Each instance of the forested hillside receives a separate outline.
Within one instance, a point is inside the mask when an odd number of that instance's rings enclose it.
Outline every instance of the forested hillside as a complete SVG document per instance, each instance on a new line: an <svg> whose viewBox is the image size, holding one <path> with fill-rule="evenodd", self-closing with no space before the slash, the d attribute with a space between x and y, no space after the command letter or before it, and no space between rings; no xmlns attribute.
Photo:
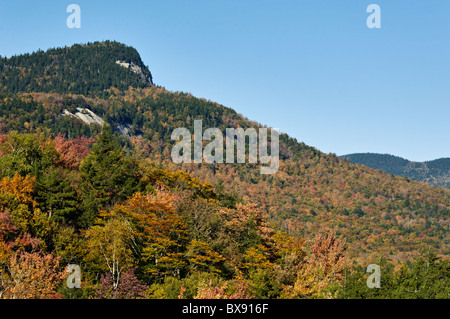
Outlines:
<svg viewBox="0 0 450 319"><path fill-rule="evenodd" d="M115 61L138 65L147 79L150 75L135 50L114 42L106 42L56 49L2 60L0 104L0 266L3 272L0 293L3 297L160 298L236 298L387 297L430 298L449 295L450 190L434 187L351 163L332 154L325 154L284 134L280 134L280 169L275 175L261 175L257 164L176 164L171 161L170 152L174 144L170 136L175 128L186 127L192 132L194 119L203 120L203 128L262 127L225 106L181 92L170 92L143 79L131 67L126 68ZM387 274L385 287L375 292L365 286L365 266L374 262L382 264ZM83 271L83 289L71 290L63 286L64 266L77 263ZM94 66L103 72L91 74ZM17 285L12 278L22 278Z"/></svg>
<svg viewBox="0 0 450 319"><path fill-rule="evenodd" d="M341 158L347 159L352 163L364 165L371 168L381 170L385 172L399 176L405 176L415 180L425 182L433 186L438 186L448 188L450 188L450 158L445 158L424 162L413 162L399 157L386 154L364 153L358 153L341 156Z"/></svg>
<svg viewBox="0 0 450 319"><path fill-rule="evenodd" d="M113 86L121 90L127 89L129 86L136 87L152 86L152 77L150 71L144 65L138 53L135 49L116 42L101 42L91 43L84 45L75 45L71 47L51 49L45 52L40 50L31 54L27 54L0 59L0 86L6 87L8 92L55 92L62 93L69 92L83 94L87 94L95 92L99 93ZM118 61L136 65L143 73L130 72L130 69L119 64Z"/></svg>

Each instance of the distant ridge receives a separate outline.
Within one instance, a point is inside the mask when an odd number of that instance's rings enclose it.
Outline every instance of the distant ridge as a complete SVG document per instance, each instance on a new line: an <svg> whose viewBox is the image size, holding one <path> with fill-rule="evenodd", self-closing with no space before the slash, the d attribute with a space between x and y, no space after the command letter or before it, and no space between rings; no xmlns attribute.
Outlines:
<svg viewBox="0 0 450 319"><path fill-rule="evenodd" d="M450 158L442 158L431 161L421 162L410 161L406 159L388 154L368 153L357 153L340 156L340 157L349 160L350 163L364 165L373 169L377 169L398 176L405 176L415 180L425 182L433 186L438 186L450 189Z"/></svg>

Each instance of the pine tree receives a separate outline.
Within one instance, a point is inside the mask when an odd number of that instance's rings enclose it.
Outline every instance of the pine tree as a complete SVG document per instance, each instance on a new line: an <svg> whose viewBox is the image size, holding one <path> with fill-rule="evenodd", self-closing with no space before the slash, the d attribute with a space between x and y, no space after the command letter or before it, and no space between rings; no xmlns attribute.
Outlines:
<svg viewBox="0 0 450 319"><path fill-rule="evenodd" d="M113 133L110 127L104 127L96 142L93 146L91 152L86 158L80 167L82 174L83 181L82 186L83 194L83 204L84 212L81 218L80 222L82 226L88 226L92 224L96 215L99 210L113 205L116 203L124 200L140 189L140 175L137 163L134 159L125 156L119 143L114 137Z"/></svg>
<svg viewBox="0 0 450 319"><path fill-rule="evenodd" d="M55 169L56 170L50 170L39 179L36 183L36 196L42 210L46 211L49 218L56 221L64 222L68 224L74 224L79 214L79 202L76 190L74 188L70 183L69 179L61 177L59 171Z"/></svg>

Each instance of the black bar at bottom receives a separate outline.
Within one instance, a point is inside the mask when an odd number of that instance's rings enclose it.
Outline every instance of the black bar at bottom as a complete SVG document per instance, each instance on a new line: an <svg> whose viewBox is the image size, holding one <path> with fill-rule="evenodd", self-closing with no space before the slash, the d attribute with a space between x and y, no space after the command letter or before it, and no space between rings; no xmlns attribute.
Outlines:
<svg viewBox="0 0 450 319"><path fill-rule="evenodd" d="M114 317L121 316L125 319L132 319L136 316L143 318L160 318L165 319L182 318L273 318L277 319L288 318L323 318L329 316L341 315L345 318L352 317L379 316L383 319L386 315L394 314L398 312L403 318L415 315L419 312L426 311L430 313L448 313L450 302L446 300L252 300L244 300L237 300L0 300L0 311L12 310L15 315L24 314L52 314L60 317L68 314L78 316L91 315L95 312L103 316L113 315Z"/></svg>

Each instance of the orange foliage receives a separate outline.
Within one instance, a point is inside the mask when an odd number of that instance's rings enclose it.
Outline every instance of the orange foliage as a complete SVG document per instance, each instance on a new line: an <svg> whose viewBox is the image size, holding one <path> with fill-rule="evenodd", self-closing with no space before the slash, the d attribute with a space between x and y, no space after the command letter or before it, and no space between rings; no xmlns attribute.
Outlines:
<svg viewBox="0 0 450 319"><path fill-rule="evenodd" d="M267 214L265 210L254 203L250 203L244 204L238 203L236 205L236 209L222 209L221 213L227 218L227 226L232 229L238 232L244 230L246 226L249 222L254 222L256 226L258 234L263 239L269 241L273 233L273 230L268 223Z"/></svg>
<svg viewBox="0 0 450 319"><path fill-rule="evenodd" d="M32 195L35 182L35 177L26 176L24 177L16 173L12 179L6 177L0 180L0 200L4 198L6 194L7 195L11 196L16 200L23 204L30 204L34 207L37 207L37 202L34 200ZM0 204L2 204L1 200Z"/></svg>
<svg viewBox="0 0 450 319"><path fill-rule="evenodd" d="M187 240L187 227L180 216L176 215L172 203L174 199L172 195L164 191L160 191L155 195L150 195L146 196L140 193L134 194L125 204L116 206L113 213L127 219L134 225L132 233L134 237L142 242L144 248L142 254L145 259L155 266L149 266L148 271L154 273L162 269L178 274L180 269L186 265L182 259L183 255L178 252L183 242Z"/></svg>
<svg viewBox="0 0 450 319"><path fill-rule="evenodd" d="M11 299L45 299L60 298L56 291L58 286L61 282L65 275L63 271L59 269L59 257L54 257L52 254L44 255L38 252L31 253L23 252L18 252L11 257L7 270L2 273L0 288L0 297Z"/></svg>
<svg viewBox="0 0 450 319"><path fill-rule="evenodd" d="M248 290L248 285L244 281L238 280L234 280L231 282L235 289L230 289L229 282L220 283L216 286L212 286L212 282L210 282L208 286L202 287L199 289L197 294L193 299L251 299L252 297Z"/></svg>
<svg viewBox="0 0 450 319"><path fill-rule="evenodd" d="M333 297L328 293L324 294L324 289L332 283L340 283L344 278L344 271L347 265L346 255L345 257L346 244L345 240L337 237L334 231L326 227L317 235L312 242L309 255L298 273L296 282L293 286L285 287L285 295L291 298L320 297Z"/></svg>

